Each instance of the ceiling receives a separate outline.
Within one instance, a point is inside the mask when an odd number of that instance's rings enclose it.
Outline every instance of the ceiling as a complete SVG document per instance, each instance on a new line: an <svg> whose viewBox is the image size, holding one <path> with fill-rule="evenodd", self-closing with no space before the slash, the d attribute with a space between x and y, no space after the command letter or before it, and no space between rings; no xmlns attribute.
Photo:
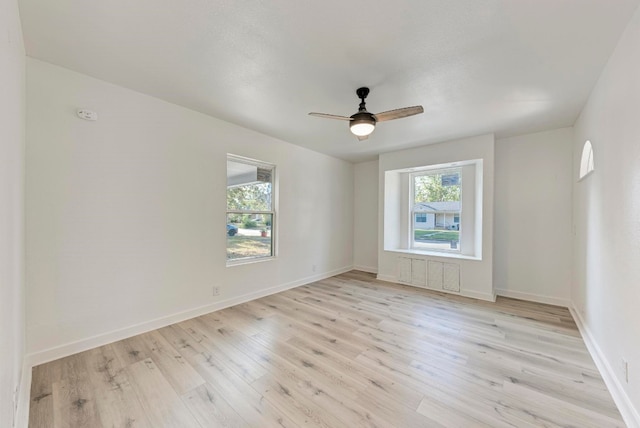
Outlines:
<svg viewBox="0 0 640 428"><path fill-rule="evenodd" d="M351 0L269 0L134 0L89 1L85 0L19 0L27 55L153 96L330 155L353 161L372 159L379 153L455 138L493 132L502 137L572 125L640 0ZM379 124L370 139L360 142L349 133L347 122L309 117L311 111L350 116L357 110L356 88L369 85L368 110L375 113L406 106L424 105L425 114Z"/></svg>

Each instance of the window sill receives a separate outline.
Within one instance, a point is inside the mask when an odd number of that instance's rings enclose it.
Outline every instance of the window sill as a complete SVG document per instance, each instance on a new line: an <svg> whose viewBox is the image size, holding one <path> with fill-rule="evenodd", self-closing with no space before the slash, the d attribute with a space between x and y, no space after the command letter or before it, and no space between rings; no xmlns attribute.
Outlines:
<svg viewBox="0 0 640 428"><path fill-rule="evenodd" d="M230 267L235 266L251 264L257 263L266 262L273 260L277 257L271 256L269 257L251 258L247 259L243 259L227 260L226 265L226 267Z"/></svg>
<svg viewBox="0 0 640 428"><path fill-rule="evenodd" d="M433 251L429 251L410 249L384 249L384 251L391 252L406 254L434 257L446 258L467 260L478 261L482 261L482 258L474 256L455 253L439 252Z"/></svg>

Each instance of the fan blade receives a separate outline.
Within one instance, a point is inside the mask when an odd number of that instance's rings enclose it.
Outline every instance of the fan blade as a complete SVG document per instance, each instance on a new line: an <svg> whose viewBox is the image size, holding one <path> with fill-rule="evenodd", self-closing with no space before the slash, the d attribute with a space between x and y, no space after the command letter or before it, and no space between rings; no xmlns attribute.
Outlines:
<svg viewBox="0 0 640 428"><path fill-rule="evenodd" d="M350 121L351 119L350 117L328 114L311 112L309 115L312 116L324 118L341 120Z"/></svg>
<svg viewBox="0 0 640 428"><path fill-rule="evenodd" d="M388 111L377 114L374 115L377 121L379 122L397 119L419 114L424 112L423 106L414 106L412 107L407 107Z"/></svg>
<svg viewBox="0 0 640 428"><path fill-rule="evenodd" d="M365 136L356 136L356 138L360 141L367 140L369 136L367 135Z"/></svg>

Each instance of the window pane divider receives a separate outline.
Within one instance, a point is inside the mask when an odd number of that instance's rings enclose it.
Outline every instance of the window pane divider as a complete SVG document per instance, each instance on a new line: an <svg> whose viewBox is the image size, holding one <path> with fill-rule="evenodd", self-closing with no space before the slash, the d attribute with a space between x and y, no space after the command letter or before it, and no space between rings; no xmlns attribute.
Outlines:
<svg viewBox="0 0 640 428"><path fill-rule="evenodd" d="M245 214L269 214L274 215L275 213L274 211L270 211L250 210L226 210L227 214L236 214L240 215Z"/></svg>

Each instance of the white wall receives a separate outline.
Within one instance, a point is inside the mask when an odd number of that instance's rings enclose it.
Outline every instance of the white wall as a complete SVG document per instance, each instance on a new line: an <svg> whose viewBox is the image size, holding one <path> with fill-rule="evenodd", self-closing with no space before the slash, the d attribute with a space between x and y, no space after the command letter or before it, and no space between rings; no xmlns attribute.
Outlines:
<svg viewBox="0 0 640 428"><path fill-rule="evenodd" d="M75 72L35 60L27 59L27 167L26 184L27 346L31 361L42 361L215 309L223 303L254 297L349 269L353 263L353 165ZM226 156L228 152L276 164L279 183L279 218L278 255L276 260L225 268ZM96 123L75 118L76 107L94 110L100 117ZM213 285L221 286L221 297L212 297Z"/></svg>
<svg viewBox="0 0 640 428"><path fill-rule="evenodd" d="M354 168L354 268L374 273L378 272L378 160L356 164Z"/></svg>
<svg viewBox="0 0 640 428"><path fill-rule="evenodd" d="M635 14L617 46L574 127L573 162L573 199L575 231L574 246L574 280L572 297L587 339L595 350L603 373L623 414L627 414L627 424L640 427L640 166L640 9ZM581 181L577 182L582 146L587 139L593 143L595 170ZM629 383L625 382L622 375L622 358L629 362ZM633 414L634 424L629 421Z"/></svg>
<svg viewBox="0 0 640 428"><path fill-rule="evenodd" d="M412 258L450 262L460 265L460 294L487 300L494 300L493 285L493 229L494 195L494 135L487 135L451 141L405 150L381 154L379 158L379 201L383 201L385 196L385 175L386 171L479 159L483 159L482 172L482 215L477 217L482 221L477 227L482 229L482 259L478 260L445 258L441 256L430 256L411 254ZM387 251L383 248L390 248L386 243L380 242L378 249L378 278L395 282L398 257L404 256L403 252ZM379 236L384 236L385 209L384 204L379 203ZM397 247L394 243L391 247Z"/></svg>
<svg viewBox="0 0 640 428"><path fill-rule="evenodd" d="M13 425L14 409L14 394L20 382L24 348L23 226L24 127L25 120L24 105L25 68L25 56L17 2L13 0L0 0L0 426L9 427Z"/></svg>
<svg viewBox="0 0 640 428"><path fill-rule="evenodd" d="M497 140L495 151L495 195L494 286L498 294L528 300L565 306L570 306L572 218L572 148L573 128L565 128L556 130Z"/></svg>

